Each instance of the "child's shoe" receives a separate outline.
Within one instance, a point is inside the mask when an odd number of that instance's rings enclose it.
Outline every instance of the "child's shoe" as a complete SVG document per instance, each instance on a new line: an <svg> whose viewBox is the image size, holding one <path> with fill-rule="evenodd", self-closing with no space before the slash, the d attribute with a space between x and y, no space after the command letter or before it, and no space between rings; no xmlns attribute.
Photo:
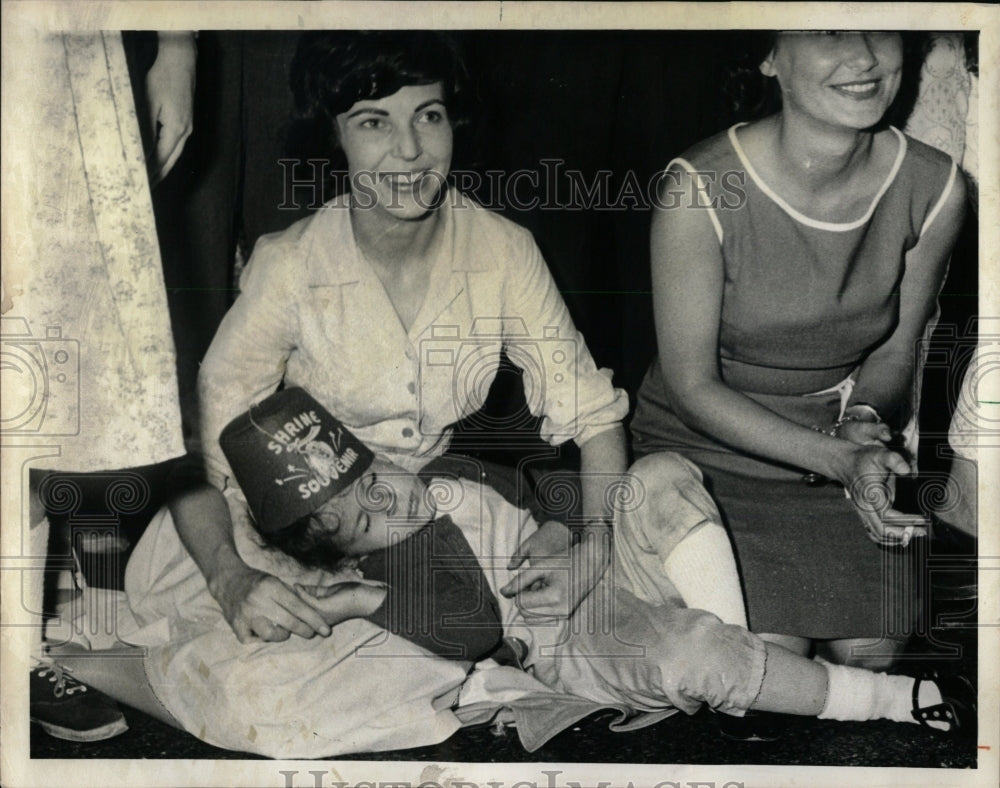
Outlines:
<svg viewBox="0 0 1000 788"><path fill-rule="evenodd" d="M78 742L89 742L108 739L124 732L129 728L124 716L115 703L105 695L73 678L66 669L53 663L46 662L37 664L30 672L30 719L41 726L49 735L61 739Z"/></svg>

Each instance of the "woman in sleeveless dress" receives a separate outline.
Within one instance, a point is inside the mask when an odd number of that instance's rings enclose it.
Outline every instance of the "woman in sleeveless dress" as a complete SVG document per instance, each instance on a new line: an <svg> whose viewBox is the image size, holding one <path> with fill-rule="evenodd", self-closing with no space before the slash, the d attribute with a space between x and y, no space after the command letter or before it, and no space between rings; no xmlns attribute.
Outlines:
<svg viewBox="0 0 1000 788"><path fill-rule="evenodd" d="M902 81L903 45L898 33L778 33L758 66L780 88L781 111L755 123L738 125L701 143L667 165L652 229L652 267L658 354L642 386L632 428L637 455L674 450L699 464L727 522L738 556L751 629L804 653L816 642L824 656L840 662L862 654L878 664L892 660L908 630L907 543L915 530L890 505L893 479L911 468L896 442L911 417L920 342L936 317L936 300L964 211L965 185L952 160L882 121ZM858 651L858 638L867 639L872 647Z"/></svg>

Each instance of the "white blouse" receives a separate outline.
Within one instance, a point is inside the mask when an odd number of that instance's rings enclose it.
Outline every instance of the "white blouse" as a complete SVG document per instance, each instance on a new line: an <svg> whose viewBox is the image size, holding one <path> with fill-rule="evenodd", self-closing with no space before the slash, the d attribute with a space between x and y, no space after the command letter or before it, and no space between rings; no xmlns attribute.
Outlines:
<svg viewBox="0 0 1000 788"><path fill-rule="evenodd" d="M405 331L377 275L361 255L354 240L347 199L341 196L283 232L261 237L241 281L241 295L224 318L202 366L199 384L202 419L202 441L213 483L224 487L229 471L217 440L226 423L275 390L281 381L306 389L373 449L414 472L448 448L454 422L477 411L497 372L502 346L513 363L524 371L525 392L531 414L542 417L541 436L554 446L571 439L579 444L622 421L628 409L627 394L611 385L611 370L598 370L529 232L453 190L440 208L442 240L433 261L427 297L409 331Z"/></svg>

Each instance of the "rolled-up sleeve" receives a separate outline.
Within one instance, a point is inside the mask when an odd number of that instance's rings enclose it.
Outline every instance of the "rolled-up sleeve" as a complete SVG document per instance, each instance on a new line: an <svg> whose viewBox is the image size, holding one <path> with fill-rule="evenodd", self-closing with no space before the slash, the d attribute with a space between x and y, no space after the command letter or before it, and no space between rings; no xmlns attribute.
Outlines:
<svg viewBox="0 0 1000 788"><path fill-rule="evenodd" d="M296 256L288 257L289 245L262 237L240 281L241 293L224 318L205 357L199 373L200 427L201 446L209 481L224 490L231 471L219 445L219 436L226 425L256 402L274 391L282 380L288 358L295 346L298 299L294 291Z"/></svg>
<svg viewBox="0 0 1000 788"><path fill-rule="evenodd" d="M540 430L542 438L554 446L571 439L580 446L596 435L620 423L628 412L628 397L624 390L613 387L611 369L598 369L590 353L583 335L576 329L565 303L537 246L527 231L522 231L514 254L515 266L506 278L506 309L512 325L520 326L522 320L526 335L505 337L509 357L524 373L524 382L529 408L534 416L542 418ZM522 346L511 352L511 345Z"/></svg>

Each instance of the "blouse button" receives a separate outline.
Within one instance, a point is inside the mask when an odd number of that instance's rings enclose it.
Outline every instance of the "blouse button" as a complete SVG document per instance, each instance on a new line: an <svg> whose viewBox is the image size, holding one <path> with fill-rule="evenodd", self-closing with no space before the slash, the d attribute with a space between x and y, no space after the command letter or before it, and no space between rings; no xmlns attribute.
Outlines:
<svg viewBox="0 0 1000 788"><path fill-rule="evenodd" d="M411 381L407 384L407 388L409 392L409 393L414 394L415 392L415 383Z"/></svg>
<svg viewBox="0 0 1000 788"><path fill-rule="evenodd" d="M408 427L407 427L402 430L402 435L407 438L412 437L414 433L412 429Z"/></svg>

